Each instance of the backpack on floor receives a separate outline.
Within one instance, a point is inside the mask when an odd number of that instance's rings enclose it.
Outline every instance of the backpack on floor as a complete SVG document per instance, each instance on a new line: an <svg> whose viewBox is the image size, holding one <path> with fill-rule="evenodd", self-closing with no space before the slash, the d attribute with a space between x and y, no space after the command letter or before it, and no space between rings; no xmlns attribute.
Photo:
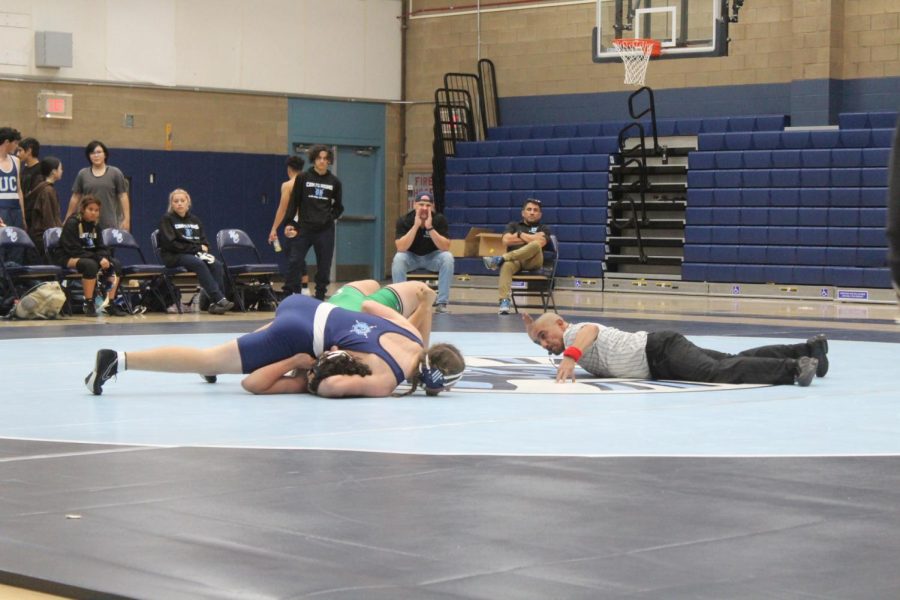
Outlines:
<svg viewBox="0 0 900 600"><path fill-rule="evenodd" d="M67 299L59 283L54 281L40 283L29 290L23 295L10 313L11 317L17 319L55 319L59 317Z"/></svg>

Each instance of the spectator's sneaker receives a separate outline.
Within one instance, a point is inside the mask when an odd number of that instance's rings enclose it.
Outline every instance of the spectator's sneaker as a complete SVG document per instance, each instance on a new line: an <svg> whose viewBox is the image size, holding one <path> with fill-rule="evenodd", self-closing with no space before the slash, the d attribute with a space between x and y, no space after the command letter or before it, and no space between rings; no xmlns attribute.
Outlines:
<svg viewBox="0 0 900 600"><path fill-rule="evenodd" d="M102 395L102 387L105 382L117 375L117 355L116 351L108 349L102 349L97 352L94 370L85 378L85 385L92 394L97 395Z"/></svg>
<svg viewBox="0 0 900 600"><path fill-rule="evenodd" d="M217 381L217 376L215 375L200 375L203 380L207 383L211 384L215 384Z"/></svg>
<svg viewBox="0 0 900 600"><path fill-rule="evenodd" d="M502 262L502 256L484 256L482 258L484 267L490 270L494 271L499 268Z"/></svg>
<svg viewBox="0 0 900 600"><path fill-rule="evenodd" d="M795 383L800 386L803 387L809 386L816 374L818 362L815 358L806 357L802 357L797 360L797 370L795 376Z"/></svg>
<svg viewBox="0 0 900 600"><path fill-rule="evenodd" d="M112 302L106 304L102 309L102 313L107 316L111 316L120 317L129 316L128 312L120 307L116 304Z"/></svg>
<svg viewBox="0 0 900 600"><path fill-rule="evenodd" d="M83 315L90 317L96 317L97 315L96 304L92 299L84 301L83 306Z"/></svg>
<svg viewBox="0 0 900 600"><path fill-rule="evenodd" d="M434 305L433 312L436 313L449 313L449 311L448 307L446 303L439 303Z"/></svg>
<svg viewBox="0 0 900 600"><path fill-rule="evenodd" d="M828 344L826 334L819 334L807 340L807 344L810 349L810 356L818 361L818 365L816 373L817 377L824 377L827 373L829 369L829 363L827 355L828 349Z"/></svg>
<svg viewBox="0 0 900 600"><path fill-rule="evenodd" d="M498 314L509 314L511 307L511 303L509 299L503 299L499 301Z"/></svg>
<svg viewBox="0 0 900 600"><path fill-rule="evenodd" d="M234 307L234 303L230 301L226 298L222 298L222 299L214 303L209 305L208 312L215 315L224 315Z"/></svg>

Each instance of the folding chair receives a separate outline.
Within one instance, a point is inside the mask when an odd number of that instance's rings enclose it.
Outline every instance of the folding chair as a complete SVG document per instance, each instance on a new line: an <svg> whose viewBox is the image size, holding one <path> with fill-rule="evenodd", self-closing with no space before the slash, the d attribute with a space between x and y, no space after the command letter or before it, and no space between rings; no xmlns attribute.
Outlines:
<svg viewBox="0 0 900 600"><path fill-rule="evenodd" d="M141 296L145 295L155 295L162 305L166 305L166 301L155 285L161 283L171 293L171 297L176 297L171 284L166 277L166 267L161 264L152 264L147 262L140 247L131 233L125 230L111 228L103 229L101 234L103 242L122 265L122 276L119 286L119 292L128 311L133 314L134 310L132 299L132 294L137 293ZM133 289L131 282L136 282L137 291Z"/></svg>
<svg viewBox="0 0 900 600"><path fill-rule="evenodd" d="M539 297L541 301L541 307L545 313L551 307L556 310L553 292L555 288L557 267L559 251L559 245L556 235L551 235L549 242L543 249L543 265L540 269L517 272L512 279L513 283L524 283L524 287L511 289L511 298L514 311L518 313L517 297Z"/></svg>
<svg viewBox="0 0 900 600"><path fill-rule="evenodd" d="M16 300L20 298L18 286L23 285L31 287L38 282L47 281L58 281L62 272L60 267L53 265L16 265L0 260L0 268L3 278ZM5 249L22 248L27 253L30 248L37 254L35 247L29 236L23 229L13 226L0 227L0 249L2 256L6 255Z"/></svg>
<svg viewBox="0 0 900 600"><path fill-rule="evenodd" d="M194 294L199 293L199 280L196 274L181 266L175 267L165 267L165 279L167 284L167 288L172 294L179 314L183 314L182 303L182 293L189 292ZM158 241L159 232L157 228L151 234L151 244L156 258L159 263L163 263Z"/></svg>
<svg viewBox="0 0 900 600"><path fill-rule="evenodd" d="M241 311L247 312L246 294L247 290L255 290L261 298L269 299L274 307L279 304L272 288L272 280L279 275L279 268L277 264L271 263L262 263L262 257L254 243L247 233L239 229L223 229L218 232L216 238L219 254L225 267L225 272L234 294L234 299ZM257 262L236 262L248 258Z"/></svg>

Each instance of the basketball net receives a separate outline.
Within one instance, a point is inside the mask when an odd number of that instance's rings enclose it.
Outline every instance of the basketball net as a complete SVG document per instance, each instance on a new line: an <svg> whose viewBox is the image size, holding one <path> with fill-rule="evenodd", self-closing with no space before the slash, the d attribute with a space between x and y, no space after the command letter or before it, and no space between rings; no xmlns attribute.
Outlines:
<svg viewBox="0 0 900 600"><path fill-rule="evenodd" d="M631 85L644 85L650 57L659 54L660 43L656 40L650 39L618 39L613 42L614 48L624 63L625 71L624 83Z"/></svg>

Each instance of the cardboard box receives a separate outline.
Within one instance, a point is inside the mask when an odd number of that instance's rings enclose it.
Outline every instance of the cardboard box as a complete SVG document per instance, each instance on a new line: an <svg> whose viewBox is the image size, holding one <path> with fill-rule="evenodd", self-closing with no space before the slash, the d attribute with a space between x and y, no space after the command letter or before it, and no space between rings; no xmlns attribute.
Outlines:
<svg viewBox="0 0 900 600"><path fill-rule="evenodd" d="M495 233L481 233L477 235L479 239L478 252L478 256L492 256L504 254L506 249L501 240L503 234Z"/></svg>
<svg viewBox="0 0 900 600"><path fill-rule="evenodd" d="M482 256L479 253L480 240L478 236L487 233L494 233L490 229L478 227L472 227L469 231L464 239L451 239L450 252L455 257L473 257Z"/></svg>

